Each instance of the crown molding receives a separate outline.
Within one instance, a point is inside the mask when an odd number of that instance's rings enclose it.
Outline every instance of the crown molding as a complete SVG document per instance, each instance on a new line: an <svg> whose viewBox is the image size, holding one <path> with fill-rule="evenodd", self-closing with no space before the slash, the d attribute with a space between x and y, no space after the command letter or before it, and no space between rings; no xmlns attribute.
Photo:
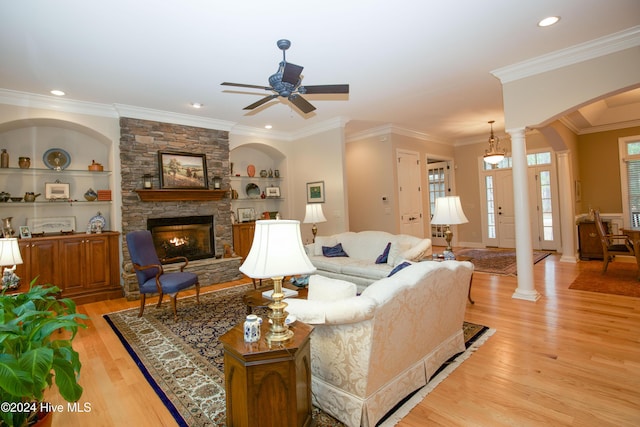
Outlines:
<svg viewBox="0 0 640 427"><path fill-rule="evenodd" d="M582 135L603 132L613 131L627 128L636 127L640 127L640 119L631 120L627 121L602 125L593 126L580 129L574 125L572 121L565 116L559 119L560 122L577 135Z"/></svg>
<svg viewBox="0 0 640 427"><path fill-rule="evenodd" d="M392 124L386 124L384 125L375 127L351 134L346 138L347 142L351 142L393 134L404 136L420 140L448 145L451 145L451 142L437 138L431 135L421 132L396 126Z"/></svg>
<svg viewBox="0 0 640 427"><path fill-rule="evenodd" d="M52 96L34 94L4 89L0 89L0 103L10 105L28 108L37 108L56 111L97 116L114 118L118 118L117 113L113 107L108 105L90 102L73 100Z"/></svg>
<svg viewBox="0 0 640 427"><path fill-rule="evenodd" d="M563 49L491 71L491 74L498 78L503 84L567 66L627 49L635 47L640 45L640 26L636 26L604 37Z"/></svg>
<svg viewBox="0 0 640 427"><path fill-rule="evenodd" d="M284 132L280 132L261 128L239 125L234 125L230 131L230 135L238 135L254 137L262 138L271 140L290 141L292 140L290 133Z"/></svg>
<svg viewBox="0 0 640 427"><path fill-rule="evenodd" d="M220 120L203 117L164 111L144 108L121 104L114 104L114 107L120 117L127 117L175 124L189 126L226 131L230 131L234 125L234 122Z"/></svg>
<svg viewBox="0 0 640 427"><path fill-rule="evenodd" d="M307 137L317 134L337 129L344 129L348 120L347 118L339 116L322 122L320 122L300 130L292 133L291 135L293 140L301 139Z"/></svg>

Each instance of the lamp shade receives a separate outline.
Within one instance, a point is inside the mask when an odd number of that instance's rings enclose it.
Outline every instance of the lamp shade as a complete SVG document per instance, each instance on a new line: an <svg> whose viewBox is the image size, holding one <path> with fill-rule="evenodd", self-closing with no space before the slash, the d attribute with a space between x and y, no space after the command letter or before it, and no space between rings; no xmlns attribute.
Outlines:
<svg viewBox="0 0 640 427"><path fill-rule="evenodd" d="M244 262L240 267L240 271L249 277L259 279L313 273L316 269L310 261L306 254L302 242L299 221L295 220L260 220L255 223L254 239L250 250Z"/></svg>
<svg viewBox="0 0 640 427"><path fill-rule="evenodd" d="M323 213L322 205L318 203L311 204L306 204L306 213L304 218L303 223L311 223L315 224L327 221Z"/></svg>
<svg viewBox="0 0 640 427"><path fill-rule="evenodd" d="M435 225L450 225L467 223L468 221L462 209L459 196L448 196L446 197L440 197L436 199L435 206L435 211L431 223Z"/></svg>
<svg viewBox="0 0 640 427"><path fill-rule="evenodd" d="M20 252L17 238L0 238L0 266L11 266L24 263L23 262Z"/></svg>

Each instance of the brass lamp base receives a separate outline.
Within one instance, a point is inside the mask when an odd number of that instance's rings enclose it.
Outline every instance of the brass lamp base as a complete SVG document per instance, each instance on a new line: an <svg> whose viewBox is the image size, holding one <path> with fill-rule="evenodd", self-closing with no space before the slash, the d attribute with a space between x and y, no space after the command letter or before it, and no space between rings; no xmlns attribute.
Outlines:
<svg viewBox="0 0 640 427"><path fill-rule="evenodd" d="M445 225L445 229L444 233L445 235L445 239L447 243L446 251L452 252L452 248L451 243L453 237L453 233L450 229L450 225Z"/></svg>
<svg viewBox="0 0 640 427"><path fill-rule="evenodd" d="M316 224L314 223L312 227L313 240L312 243L315 243L316 233L317 235L317 229L318 231Z"/></svg>
<svg viewBox="0 0 640 427"><path fill-rule="evenodd" d="M282 291L282 286L283 276L273 277L272 279L274 283L274 291L272 295L273 302L268 306L271 310L268 316L271 320L271 325L270 330L266 333L265 338L269 344L274 343L284 342L292 338L294 334L288 327L285 322L288 313L284 310L288 304L282 301L284 298L284 294Z"/></svg>

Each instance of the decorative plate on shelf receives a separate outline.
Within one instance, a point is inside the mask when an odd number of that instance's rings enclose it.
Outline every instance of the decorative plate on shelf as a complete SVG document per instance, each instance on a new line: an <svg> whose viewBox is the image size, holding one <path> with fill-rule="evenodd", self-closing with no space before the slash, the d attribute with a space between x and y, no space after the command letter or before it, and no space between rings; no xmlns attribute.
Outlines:
<svg viewBox="0 0 640 427"><path fill-rule="evenodd" d="M71 159L70 155L64 150L59 148L53 148L46 151L43 156L43 161L49 169L60 170L66 169L69 166Z"/></svg>
<svg viewBox="0 0 640 427"><path fill-rule="evenodd" d="M261 193L260 192L260 188L254 183L251 183L247 184L245 189L246 193L249 198L259 198Z"/></svg>

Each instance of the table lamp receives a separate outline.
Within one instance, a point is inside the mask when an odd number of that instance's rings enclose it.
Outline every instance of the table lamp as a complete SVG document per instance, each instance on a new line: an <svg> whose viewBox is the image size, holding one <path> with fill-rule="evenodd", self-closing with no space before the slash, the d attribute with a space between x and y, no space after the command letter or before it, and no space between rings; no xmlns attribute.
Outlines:
<svg viewBox="0 0 640 427"><path fill-rule="evenodd" d="M17 238L0 238L0 269L2 269L2 289L14 289L18 288L20 279L15 273L16 265L23 263L19 247ZM4 271L4 267L12 267L6 274Z"/></svg>
<svg viewBox="0 0 640 427"><path fill-rule="evenodd" d="M327 221L323 213L322 205L317 203L307 204L305 217L303 223L313 223L312 229L313 239L313 243L315 243L315 239L317 232L317 228L316 224Z"/></svg>
<svg viewBox="0 0 640 427"><path fill-rule="evenodd" d="M255 224L254 239L250 250L244 262L240 267L240 271L252 279L262 279L271 278L274 283L273 302L268 306L271 310L269 314L272 323L269 332L264 336L268 343L288 341L293 335L293 331L289 330L285 322L288 314L285 310L287 304L283 300L282 284L284 276L289 276L312 273L316 270L305 253L300 233L299 220L257 220Z"/></svg>
<svg viewBox="0 0 640 427"><path fill-rule="evenodd" d="M462 209L459 196L438 197L435 202L435 209L434 214L431 220L432 225L445 225L445 239L447 243L446 251L452 252L451 242L453 237L453 233L450 228L451 225L467 223L468 221Z"/></svg>

